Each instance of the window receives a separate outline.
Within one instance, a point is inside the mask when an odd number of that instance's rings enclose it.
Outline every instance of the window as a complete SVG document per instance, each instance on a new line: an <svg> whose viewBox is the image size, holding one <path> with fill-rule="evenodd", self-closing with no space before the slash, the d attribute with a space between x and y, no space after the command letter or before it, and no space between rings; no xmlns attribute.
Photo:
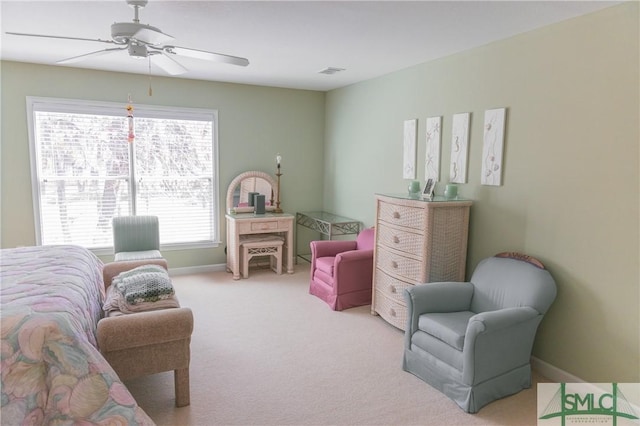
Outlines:
<svg viewBox="0 0 640 426"><path fill-rule="evenodd" d="M129 144L126 104L27 97L37 244L76 244L95 249L113 247L111 221L115 215L157 215L160 222L160 241L164 248L211 246L218 243L217 111L209 110L134 105L134 141Z"/></svg>

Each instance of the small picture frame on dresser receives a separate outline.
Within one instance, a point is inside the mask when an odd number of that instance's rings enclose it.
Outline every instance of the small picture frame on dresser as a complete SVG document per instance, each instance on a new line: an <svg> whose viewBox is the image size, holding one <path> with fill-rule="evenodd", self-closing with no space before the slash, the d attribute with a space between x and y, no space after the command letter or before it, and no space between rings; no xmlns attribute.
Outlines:
<svg viewBox="0 0 640 426"><path fill-rule="evenodd" d="M427 180L423 190L422 197L426 199L432 199L433 197L435 187L435 183L434 179L431 179L431 178Z"/></svg>

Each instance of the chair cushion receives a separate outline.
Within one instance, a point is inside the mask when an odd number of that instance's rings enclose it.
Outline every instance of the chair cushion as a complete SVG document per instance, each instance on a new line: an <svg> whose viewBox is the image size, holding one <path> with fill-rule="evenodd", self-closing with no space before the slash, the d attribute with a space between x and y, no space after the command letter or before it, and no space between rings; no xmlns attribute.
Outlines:
<svg viewBox="0 0 640 426"><path fill-rule="evenodd" d="M163 257L160 251L156 250L145 250L147 251L124 252L120 252L115 254L114 259L115 262L124 261L146 260L151 259L162 259Z"/></svg>
<svg viewBox="0 0 640 426"><path fill-rule="evenodd" d="M317 269L329 275L329 276L333 276L334 270L335 256L328 256L326 257L322 257L316 258L315 262L316 269Z"/></svg>
<svg viewBox="0 0 640 426"><path fill-rule="evenodd" d="M418 324L418 329L440 340L458 350L462 351L464 343L465 335L469 319L476 314L468 310L459 312L441 313L434 313L424 314L419 317Z"/></svg>
<svg viewBox="0 0 640 426"><path fill-rule="evenodd" d="M331 276L320 270L316 269L313 276L313 281L315 281L321 283L326 286L330 288L334 288L334 277Z"/></svg>
<svg viewBox="0 0 640 426"><path fill-rule="evenodd" d="M433 336L421 331L416 331L411 338L411 351L415 351L419 353L427 354L436 358L454 368L461 373L463 369L463 352L438 339Z"/></svg>

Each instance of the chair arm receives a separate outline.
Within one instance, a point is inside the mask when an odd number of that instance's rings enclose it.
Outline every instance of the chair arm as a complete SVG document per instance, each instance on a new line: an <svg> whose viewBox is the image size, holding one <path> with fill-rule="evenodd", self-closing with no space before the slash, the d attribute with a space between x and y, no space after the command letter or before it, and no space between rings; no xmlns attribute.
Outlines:
<svg viewBox="0 0 640 426"><path fill-rule="evenodd" d="M469 309L474 289L472 284L467 282L442 282L438 283L430 283L413 286L405 290L405 301L413 306L413 312L418 316L425 313L448 312L464 311Z"/></svg>
<svg viewBox="0 0 640 426"><path fill-rule="evenodd" d="M476 335L483 332L490 333L509 327L515 327L522 323L538 316L540 313L534 309L528 306L524 307L507 308L494 311L482 312L471 317L469 321L467 335L471 332Z"/></svg>
<svg viewBox="0 0 640 426"><path fill-rule="evenodd" d="M474 316L470 319L465 336L463 351L463 382L470 384L476 384L529 364L537 327L544 316L531 307L516 307L481 313Z"/></svg>
<svg viewBox="0 0 640 426"><path fill-rule="evenodd" d="M191 336L193 329L193 315L190 308L170 308L159 310L128 314L104 318L99 321L97 327L97 334L98 346L102 352L108 352L153 344L185 339Z"/></svg>
<svg viewBox="0 0 640 426"><path fill-rule="evenodd" d="M373 250L353 250L338 254L335 258L334 265L334 279L336 283L341 283L336 287L337 294L344 294L367 289L372 290L373 274Z"/></svg>
<svg viewBox="0 0 640 426"><path fill-rule="evenodd" d="M345 251L355 250L357 246L356 245L356 241L352 240L319 240L317 241L311 241L310 244L312 252L315 258L322 257L334 256Z"/></svg>
<svg viewBox="0 0 640 426"><path fill-rule="evenodd" d="M404 297L407 307L407 319L408 323L405 332L405 343L409 348L412 334L418 329L418 320L420 316L425 313L448 312L464 311L469 310L474 289L473 285L468 282L440 282L438 283L430 283L413 286L404 290Z"/></svg>
<svg viewBox="0 0 640 426"><path fill-rule="evenodd" d="M350 262L364 260L373 260L373 249L369 250L351 250L340 253L336 255L336 268L338 263L346 262Z"/></svg>

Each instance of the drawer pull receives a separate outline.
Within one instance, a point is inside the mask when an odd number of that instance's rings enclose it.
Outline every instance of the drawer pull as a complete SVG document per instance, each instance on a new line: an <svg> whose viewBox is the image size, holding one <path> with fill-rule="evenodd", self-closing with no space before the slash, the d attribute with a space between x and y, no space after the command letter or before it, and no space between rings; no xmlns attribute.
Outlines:
<svg viewBox="0 0 640 426"><path fill-rule="evenodd" d="M396 244L400 243L400 240L398 236L394 236L393 238L393 242Z"/></svg>
<svg viewBox="0 0 640 426"><path fill-rule="evenodd" d="M398 263L396 261L392 261L391 264L392 268L397 269L398 267Z"/></svg>
<svg viewBox="0 0 640 426"><path fill-rule="evenodd" d="M394 211L393 216L393 218L398 219L400 218L400 213L396 211Z"/></svg>

